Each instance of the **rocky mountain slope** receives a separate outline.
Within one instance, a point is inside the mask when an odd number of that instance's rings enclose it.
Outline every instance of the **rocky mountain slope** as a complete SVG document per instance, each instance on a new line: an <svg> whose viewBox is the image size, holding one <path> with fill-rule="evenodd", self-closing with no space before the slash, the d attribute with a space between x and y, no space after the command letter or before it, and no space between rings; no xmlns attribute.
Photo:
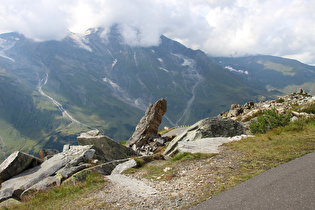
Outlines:
<svg viewBox="0 0 315 210"><path fill-rule="evenodd" d="M302 88L312 95L315 94L315 66L306 65L300 62L295 60L282 58L273 56L261 55L257 55L255 56L251 56L236 58L230 58L224 57L212 58L215 62L225 68L241 77L250 84L257 87L264 88L270 91L279 91L284 93L289 94L295 91L300 88Z"/></svg>
<svg viewBox="0 0 315 210"><path fill-rule="evenodd" d="M13 198L18 199L24 199L35 191L46 190L53 186L63 184L74 184L83 180L94 171L104 175L107 182L103 189L94 192L86 198L93 198L93 203L83 203L89 208L95 205L99 207L137 209L154 208L163 209L167 207L177 208L190 206L197 203L206 198L204 195L212 195L212 191L217 191L218 186L225 186L231 181L227 177L232 174L232 180L246 180L248 170L261 165L260 173L278 164L277 159L291 159L290 154L301 155L314 151L314 125L303 129L303 123L314 122L314 98L301 89L300 91L271 101L262 101L258 103L250 102L240 105L232 104L229 112L222 112L220 117L206 118L189 127L170 142L166 142L167 148L155 150L150 156L134 157L136 153L129 148L125 147L95 130L83 133L77 138L80 146L64 145L62 153L46 150L41 153L42 160L20 152L12 153L0 166L0 176L4 182L1 183L0 202ZM280 151L280 142L276 139L281 139L282 144L287 141L288 136L281 137L280 133L290 129L285 129L266 135L267 140L261 140L263 145L271 144L278 153L286 157L275 157L276 153L267 154L274 149L268 147L268 152L263 152L261 157L252 158L253 154L248 154L251 148L256 153L255 145L247 145L245 151L238 151L227 145L221 145L227 142L240 140L249 136L237 136L245 132L243 123L255 119L257 113L262 114L273 108L278 113L289 113L293 116L290 121L301 120L288 133L294 137L298 131L302 135L306 135L295 140L298 144L289 144L289 148ZM149 138L142 138L147 134L148 136L157 135L157 128L166 109L166 101L161 99L148 108L145 115L137 126L139 128L135 133L139 133L140 127L148 128L154 126L151 132L143 132L139 135L133 135L133 144L141 143L139 147L145 143L150 144L155 141ZM192 156L191 152L196 153L197 160L175 162L178 157ZM180 147L180 143L198 143L200 147L192 149ZM138 166L131 174L123 175L121 174L125 169ZM159 161L154 161L147 166L139 169L144 163L155 159ZM177 151L170 153L169 148L173 149L176 144L178 146ZM204 147L213 147L208 152L204 152ZM256 139L256 147L261 147ZM180 153L174 156L176 152L188 152L190 153ZM174 157L170 161L164 160L172 158L168 156ZM227 138L232 136L241 138ZM222 141L223 137L228 141ZM132 159L126 159L132 155ZM247 160L248 156L253 159ZM265 162L271 161L270 165ZM238 179L233 176L240 176ZM259 172L254 172L251 176Z"/></svg>
<svg viewBox="0 0 315 210"><path fill-rule="evenodd" d="M119 142L129 138L147 106L160 98L165 98L168 102L168 110L163 121L163 125L171 126L191 124L203 118L218 115L222 110L227 111L231 103L238 103L242 104L249 100L258 101L275 97L274 92L268 92L264 85L258 86L214 62L214 60L201 51L189 49L177 42L162 36L159 46L143 47L133 47L126 45L120 35L119 27L113 27L107 35L102 29L90 29L84 35L72 34L60 41L36 42L16 33L0 34L0 133L3 151L7 155L16 150L20 150L33 154L37 154L40 148L55 148L61 150L64 143L76 143L75 136L94 127Z"/></svg>

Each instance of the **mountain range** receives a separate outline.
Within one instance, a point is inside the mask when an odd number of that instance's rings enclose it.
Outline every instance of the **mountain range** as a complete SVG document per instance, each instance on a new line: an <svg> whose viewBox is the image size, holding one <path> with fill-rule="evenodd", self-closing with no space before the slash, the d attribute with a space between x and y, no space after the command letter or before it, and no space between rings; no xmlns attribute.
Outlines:
<svg viewBox="0 0 315 210"><path fill-rule="evenodd" d="M61 150L64 144L76 144L76 138L79 133L96 128L117 141L128 140L147 107L162 97L168 101L168 111L164 116L162 126L169 126L188 125L206 117L217 116L220 112L229 110L231 104L243 104L249 101L257 101L275 98L282 94L302 88L311 94L315 92L315 67L304 64L297 61L278 57L261 55L238 58L218 58L210 57L200 50L192 50L179 43L164 36L160 37L160 45L148 47L132 46L125 43L119 31L119 27L113 27L108 34L104 35L104 30L100 28L88 30L85 35L71 33L61 41L53 41L37 42L17 33L0 34L0 140L3 158L17 149L35 155L42 148L55 148Z"/></svg>

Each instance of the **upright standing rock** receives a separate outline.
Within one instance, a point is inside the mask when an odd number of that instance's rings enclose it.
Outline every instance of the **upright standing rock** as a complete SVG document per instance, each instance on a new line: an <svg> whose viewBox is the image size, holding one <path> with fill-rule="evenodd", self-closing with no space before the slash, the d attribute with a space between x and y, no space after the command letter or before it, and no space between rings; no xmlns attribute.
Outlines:
<svg viewBox="0 0 315 210"><path fill-rule="evenodd" d="M159 125L161 124L162 120L162 116L166 113L167 109L167 101L163 98L158 100L155 104L151 104L146 111L144 118L143 116L142 118L137 126L135 131L131 138L127 141L126 146L129 147L133 147L133 145L135 145L137 149L138 148L146 144L149 138L157 136L158 132Z"/></svg>

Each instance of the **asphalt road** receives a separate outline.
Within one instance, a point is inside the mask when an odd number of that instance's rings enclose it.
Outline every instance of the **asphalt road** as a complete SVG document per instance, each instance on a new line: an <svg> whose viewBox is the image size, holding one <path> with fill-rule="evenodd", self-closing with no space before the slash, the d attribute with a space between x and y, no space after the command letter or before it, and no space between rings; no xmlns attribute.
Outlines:
<svg viewBox="0 0 315 210"><path fill-rule="evenodd" d="M193 210L201 210L205 209L214 210L224 209L235 210L261 210L259 209L268 210L300 210L304 209L311 210L315 209L315 153L311 153L274 168L271 169L244 182L190 209Z"/></svg>

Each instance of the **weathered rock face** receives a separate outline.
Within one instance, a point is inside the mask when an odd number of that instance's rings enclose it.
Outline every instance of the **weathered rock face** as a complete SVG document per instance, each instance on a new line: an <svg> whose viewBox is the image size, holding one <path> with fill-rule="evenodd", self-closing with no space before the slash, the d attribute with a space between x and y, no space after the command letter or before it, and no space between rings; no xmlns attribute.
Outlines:
<svg viewBox="0 0 315 210"><path fill-rule="evenodd" d="M3 181L7 180L12 177L20 173L25 170L36 166L41 164L42 162L41 160L35 157L19 151L17 151L13 153L0 165L0 179Z"/></svg>
<svg viewBox="0 0 315 210"><path fill-rule="evenodd" d="M185 131L172 140L166 149L163 155L172 155L177 151L178 147L178 142L182 141L185 142L190 141L194 141L205 138L218 137L230 137L240 135L244 133L244 129L241 123L227 118L214 117L212 118L207 118L200 121L196 123L190 127Z"/></svg>
<svg viewBox="0 0 315 210"><path fill-rule="evenodd" d="M41 151L40 149L39 155L41 160L44 161L50 158L54 155L59 153L59 151L55 149L42 149Z"/></svg>
<svg viewBox="0 0 315 210"><path fill-rule="evenodd" d="M97 159L101 161L106 162L114 160L124 159L128 157L136 155L136 153L130 148L124 146L117 142L116 142L107 136L101 133L97 130L93 130L86 133L81 133L81 134L77 139L79 145L93 145L95 150L94 160L95 159Z"/></svg>
<svg viewBox="0 0 315 210"><path fill-rule="evenodd" d="M129 139L126 145L128 147L133 147L134 149L141 148L143 145L147 144L148 139L157 136L158 132L159 125L161 124L162 120L162 116L166 113L167 109L167 101L164 99L159 99L155 104L151 104L146 111L145 116L142 118L137 126L135 131L131 138Z"/></svg>
<svg viewBox="0 0 315 210"><path fill-rule="evenodd" d="M43 186L47 186L56 184L71 175L78 171L82 164L88 162L93 156L95 151L90 144L89 146L73 146L68 150L62 153L57 154L40 165L26 170L19 174L6 181L1 184L0 197L0 202L9 198L14 197L20 198L21 194L26 190L31 189L37 190L38 189L42 189Z"/></svg>

